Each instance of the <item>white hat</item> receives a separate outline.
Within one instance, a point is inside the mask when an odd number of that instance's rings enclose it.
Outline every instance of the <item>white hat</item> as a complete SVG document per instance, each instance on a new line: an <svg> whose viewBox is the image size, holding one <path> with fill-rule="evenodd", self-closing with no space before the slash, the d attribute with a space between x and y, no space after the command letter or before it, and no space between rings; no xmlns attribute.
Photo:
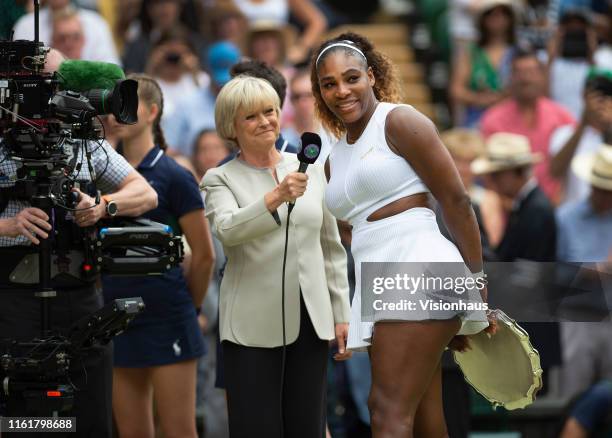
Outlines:
<svg viewBox="0 0 612 438"><path fill-rule="evenodd" d="M612 191L612 146L603 144L596 153L577 155L572 161L571 166L574 173L584 180L589 182L591 185L600 189Z"/></svg>
<svg viewBox="0 0 612 438"><path fill-rule="evenodd" d="M518 0L481 0L477 4L474 11L475 17L477 19L486 12L499 6L506 6L513 12L516 17L522 9L522 3Z"/></svg>
<svg viewBox="0 0 612 438"><path fill-rule="evenodd" d="M518 168L536 163L542 161L542 155L538 153L532 153L529 140L527 137L521 135L509 133L497 133L490 136L486 143L486 149L485 156L478 158L472 162L471 167L473 173L477 175L486 174L503 170Z"/></svg>

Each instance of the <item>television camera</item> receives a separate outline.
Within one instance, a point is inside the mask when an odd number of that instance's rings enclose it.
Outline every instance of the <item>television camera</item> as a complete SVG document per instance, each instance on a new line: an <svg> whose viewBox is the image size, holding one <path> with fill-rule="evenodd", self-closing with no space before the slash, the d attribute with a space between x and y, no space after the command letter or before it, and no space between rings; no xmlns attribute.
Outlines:
<svg viewBox="0 0 612 438"><path fill-rule="evenodd" d="M99 273L114 275L160 275L179 265L183 257L181 240L169 226L142 219L120 219L87 228L78 228L72 220L78 201L74 188L90 193L99 204L101 195L97 185L99 177L92 164L92 155L100 148L105 152L103 128L98 116L112 114L119 123L131 124L136 122L138 104L137 81L125 79L122 69L112 64L77 61L65 61L56 72L47 72L45 66L49 50L38 38L39 0L34 0L35 22L35 40L0 41L0 145L0 163L10 160L15 167L15 175L10 178L0 174L0 214L11 200L24 201L47 212L54 230L31 252L38 253L39 284L36 296L40 298L42 334L35 339L23 343L10 339L0 342L0 408L16 398L25 400L30 412L41 414L55 413L69 409L72 405L71 362L88 353L96 345L107 343L127 325L144 307L141 297L116 300L73 326L69 333L57 333L49 324L49 300L56 296L54 280L51 276L52 259L74 250L82 252L83 258L77 280L92 282ZM82 181L82 174L89 175L90 181Z"/></svg>

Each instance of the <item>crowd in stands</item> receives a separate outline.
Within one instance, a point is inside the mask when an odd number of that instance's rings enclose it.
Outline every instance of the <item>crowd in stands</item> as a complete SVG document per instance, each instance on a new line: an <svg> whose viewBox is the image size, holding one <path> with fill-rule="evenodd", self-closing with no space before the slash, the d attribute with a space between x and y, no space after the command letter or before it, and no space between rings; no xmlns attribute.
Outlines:
<svg viewBox="0 0 612 438"><path fill-rule="evenodd" d="M577 284L607 292L607 310L612 308L612 5L611 0L441 0L448 14L451 54L449 62L448 104L453 126L441 126L442 138L449 149L479 217L487 259L508 262L521 259L583 264L569 273ZM248 59L250 75L267 78L256 73L257 69L271 70L280 78L274 89L282 91L281 139L276 148L295 152L302 132L318 132L323 140L322 164L336 140L316 119L308 57L325 33L340 23L367 22L379 3L313 0L45 0L40 13L40 39L69 58L117 63L128 73L146 73L157 81L163 96L163 115L159 123L165 135L166 153L189 170L197 181L234 152L215 133L214 102L224 84L241 71L232 68ZM575 407L562 431L563 438L585 437L597 430L612 411L612 327L608 310L607 322L591 322L531 323L525 325L541 355L549 396L562 398ZM367 387L369 383L367 355L357 355L346 364L330 364L330 428L334 437L367 437ZM223 394L214 389L218 294L223 257L221 246L215 242L217 264L199 321L209 347L199 366L198 413L205 415L206 437L226 437ZM10 2L0 30L16 39L34 39L34 20L30 1L19 0ZM113 147L121 147L121 138L112 122L104 119L106 138ZM515 164L501 169L486 165L501 155ZM339 399L350 400L340 415L333 403ZM350 248L350 230L341 230L344 245ZM421 0L398 0L418 9ZM458 426L456 436L464 436L469 426Z"/></svg>

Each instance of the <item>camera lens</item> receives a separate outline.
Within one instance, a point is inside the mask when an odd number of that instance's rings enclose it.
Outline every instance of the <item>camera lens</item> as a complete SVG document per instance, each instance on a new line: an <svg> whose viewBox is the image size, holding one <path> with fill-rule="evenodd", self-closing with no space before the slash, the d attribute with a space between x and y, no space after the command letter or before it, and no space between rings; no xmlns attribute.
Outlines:
<svg viewBox="0 0 612 438"><path fill-rule="evenodd" d="M132 124L137 121L138 98L137 91L138 85L137 81L130 79L126 79L117 82L113 90L101 89L95 89L82 93L89 101L99 115L110 114L111 112L119 123Z"/></svg>

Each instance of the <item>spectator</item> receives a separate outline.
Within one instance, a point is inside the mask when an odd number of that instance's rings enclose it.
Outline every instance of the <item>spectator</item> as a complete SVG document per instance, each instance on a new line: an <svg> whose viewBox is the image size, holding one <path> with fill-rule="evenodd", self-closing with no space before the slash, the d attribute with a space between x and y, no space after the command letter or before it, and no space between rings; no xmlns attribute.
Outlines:
<svg viewBox="0 0 612 438"><path fill-rule="evenodd" d="M203 61L204 47L204 41L199 35L197 9L193 1L185 0L142 0L138 21L131 29L126 30L126 43L123 55L124 69L128 72L141 72L145 71L152 50L162 35L170 33L179 28L185 33L185 38L195 54L201 62Z"/></svg>
<svg viewBox="0 0 612 438"><path fill-rule="evenodd" d="M225 393L215 388L217 365L221 359L218 355L219 331L218 320L219 293L222 274L226 259L222 245L216 237L211 236L216 257L215 267L213 273L199 319L204 335L207 347L207 354L200 358L198 365L197 396L197 408L204 420L204 435L217 438L227 438L227 411ZM228 146L218 135L214 129L201 131L194 142L192 161L195 168L196 177L200 182L207 171L217 166L220 161L229 154L230 150Z"/></svg>
<svg viewBox="0 0 612 438"><path fill-rule="evenodd" d="M574 123L574 119L567 110L544 96L546 79L545 69L534 52L518 51L513 58L510 88L510 97L488 110L484 115L481 122L481 131L486 138L497 132L508 132L523 135L528 138L533 151L542 154L544 158L534 169L535 176L539 185L546 195L556 204L559 199L559 185L549 173L548 150L551 135L558 127Z"/></svg>
<svg viewBox="0 0 612 438"><path fill-rule="evenodd" d="M581 119L577 127L569 125L558 128L552 137L550 147L550 172L552 176L564 182L564 190L563 203L570 203L586 198L590 190L588 183L578 178L574 173L569 170L571 159L576 155L595 152L603 142L604 130L612 128L612 71L594 70L590 73L586 83L583 96L585 103Z"/></svg>
<svg viewBox="0 0 612 438"><path fill-rule="evenodd" d="M245 50L248 57L262 62L277 69L283 73L286 79L290 79L292 71L287 63L287 48L291 47L292 39L292 35L291 28L278 22L259 20L251 23L247 37Z"/></svg>
<svg viewBox="0 0 612 438"><path fill-rule="evenodd" d="M551 36L555 33L557 22L550 13L550 0L525 0L522 16L522 22L519 26L518 33L519 44L531 47L539 53L540 51L545 52L548 46Z"/></svg>
<svg viewBox="0 0 612 438"><path fill-rule="evenodd" d="M287 56L288 48L292 47L294 40L292 29L289 25L267 20L252 21L246 39L245 46L246 56L252 59L263 62L281 72L287 81L291 79L295 72L295 70L288 61ZM281 116L281 124L285 126L292 123L294 118L294 112L290 101L284 107Z"/></svg>
<svg viewBox="0 0 612 438"><path fill-rule="evenodd" d="M109 27L105 20L97 13L92 11L75 7L82 24L85 40L83 49L81 59L93 61L101 61L120 64ZM47 45L51 44L53 27L53 13L61 10L67 7L74 7L70 5L70 0L47 0L47 6L40 9L39 21L40 25L39 34L39 39ZM14 30L14 40L20 39L34 40L34 13L28 13L20 18L15 25Z"/></svg>
<svg viewBox="0 0 612 438"><path fill-rule="evenodd" d="M590 24L587 12L579 10L564 12L558 30L551 42L549 49L550 93L553 100L562 105L572 113L575 118L579 118L583 111L582 95L585 81L589 70L593 62L593 58L597 43L597 38L594 30Z"/></svg>
<svg viewBox="0 0 612 438"><path fill-rule="evenodd" d="M543 159L541 153L532 153L527 137L510 133L496 133L487 140L485 157L477 158L470 167L475 175L484 175L486 184L503 198L512 201L510 214L502 240L495 250L501 261L513 261L518 258L541 261L555 261L555 235L554 214L552 206L532 176L532 167Z"/></svg>
<svg viewBox="0 0 612 438"><path fill-rule="evenodd" d="M126 40L136 36L138 25L138 19L141 7L142 0L123 0L119 1L111 0L101 0L99 3L99 12L106 20L112 30L115 44L121 55L124 51Z"/></svg>
<svg viewBox="0 0 612 438"><path fill-rule="evenodd" d="M513 2L508 0L487 0L479 3L475 11L475 18L479 35L478 42L469 44L465 49L460 50L456 63L451 88L451 94L456 104L465 105L465 112L461 125L468 127L476 127L485 110L502 99L505 86L509 80L511 63L515 38L517 17L513 6Z"/></svg>
<svg viewBox="0 0 612 438"><path fill-rule="evenodd" d="M599 24L605 20L605 14L610 8L608 0L551 0L551 13L557 23L560 17L568 10L581 9L592 11L594 21Z"/></svg>
<svg viewBox="0 0 612 438"><path fill-rule="evenodd" d="M332 8L340 14L346 17L346 20L350 23L366 23L375 12L379 10L380 4L380 0L371 0L364 2L357 2L353 0L325 0L325 4Z"/></svg>
<svg viewBox="0 0 612 438"><path fill-rule="evenodd" d="M489 245L495 247L500 243L504 229L504 215L500 198L495 192L476 184L474 175L471 169L471 163L485 153L484 142L478 131L456 128L441 133L441 139L451 154L463 183L467 190L473 203L479 224L484 231Z"/></svg>
<svg viewBox="0 0 612 438"><path fill-rule="evenodd" d="M312 132L317 133L321 136L322 142L322 146L318 161L323 165L333 145L337 140L321 126L315 116L314 100L310 76L310 72L307 68L297 71L289 83L289 88L288 93L290 102L293 106L294 116L293 124L284 128L282 131L284 137L292 144L299 144L301 134L305 132Z"/></svg>
<svg viewBox="0 0 612 438"><path fill-rule="evenodd" d="M477 31L474 25L473 12L481 0L449 0L449 15L450 33L453 40L453 49L457 52L466 48L470 44L477 40Z"/></svg>
<svg viewBox="0 0 612 438"><path fill-rule="evenodd" d="M85 42L85 37L82 24L77 12L72 8L66 8L53 13L53 29L51 41L51 46L64 54L69 59L81 59Z"/></svg>
<svg viewBox="0 0 612 438"><path fill-rule="evenodd" d="M210 73L210 83L206 86L201 86L194 90L180 92L176 97L181 101L180 110L173 112L162 122L169 145L177 152L186 156L191 156L192 146L197 135L202 129L215 129L214 112L216 98L222 86L231 79L230 69L240 58L240 53L237 47L229 42L221 41L210 46L207 53L207 66Z"/></svg>
<svg viewBox="0 0 612 438"><path fill-rule="evenodd" d="M207 89L210 81L209 76L201 69L195 48L190 42L187 31L182 28L176 28L162 35L153 48L147 66L147 73L156 79L162 90L165 102L164 117L162 121L162 129L167 127L167 120L171 119L177 111L182 111L186 96L196 95L199 91ZM170 141L172 147L177 146Z"/></svg>
<svg viewBox="0 0 612 438"><path fill-rule="evenodd" d="M231 1L223 1L221 2L216 2L210 7L206 9L207 25L207 37L210 42L228 41L239 47L243 42L247 30L249 26L247 19L238 7Z"/></svg>
<svg viewBox="0 0 612 438"><path fill-rule="evenodd" d="M591 185L591 191L589 196L571 204L567 204L560 208L557 213L559 242L557 252L560 261L590 264L576 276L576 281L581 281L588 285L593 283L589 280L599 268L596 264L607 261L612 248L612 145L602 145L596 153L578 155L572 161L572 171ZM563 354L562 387L565 396L572 397L585 390L602 379L612 379L612 344L610 337L612 326L610 322L567 322L562 325ZM599 285L601 281L598 277L595 281Z"/></svg>
<svg viewBox="0 0 612 438"><path fill-rule="evenodd" d="M263 20L275 22L285 26L289 20L289 12L293 15L304 30L296 42L288 49L287 58L291 63L298 63L306 60L310 52L326 29L327 25L325 17L315 6L311 0L235 0L236 4L251 23Z"/></svg>
<svg viewBox="0 0 612 438"><path fill-rule="evenodd" d="M572 408L570 416L566 422L559 438L588 438L593 433L597 433L600 426L610 414L612 411L612 381L605 380L594 385L579 398Z"/></svg>
<svg viewBox="0 0 612 438"><path fill-rule="evenodd" d="M205 129L198 134L194 143L192 159L196 172L197 180L200 181L208 170L217 166L217 164L230 154L230 149L217 134L215 130L209 129Z"/></svg>
<svg viewBox="0 0 612 438"><path fill-rule="evenodd" d="M608 12L607 17L607 21L603 37L603 41L596 51L594 56L595 64L600 67L612 70L612 6Z"/></svg>
<svg viewBox="0 0 612 438"><path fill-rule="evenodd" d="M472 162L472 171L478 175L484 175L487 186L507 200L510 207L507 222L501 242L494 250L499 261L512 262L518 259L523 259L541 262L550 262L555 260L556 248L556 231L554 211L551 204L532 175L532 169L542 158L541 153L532 153L528 138L520 135L500 132L492 135L486 142L486 156ZM527 330L531 337L532 342L541 355L541 363L545 373L550 367L559 365L561 361L558 324L549 323L523 323L523 327Z"/></svg>

